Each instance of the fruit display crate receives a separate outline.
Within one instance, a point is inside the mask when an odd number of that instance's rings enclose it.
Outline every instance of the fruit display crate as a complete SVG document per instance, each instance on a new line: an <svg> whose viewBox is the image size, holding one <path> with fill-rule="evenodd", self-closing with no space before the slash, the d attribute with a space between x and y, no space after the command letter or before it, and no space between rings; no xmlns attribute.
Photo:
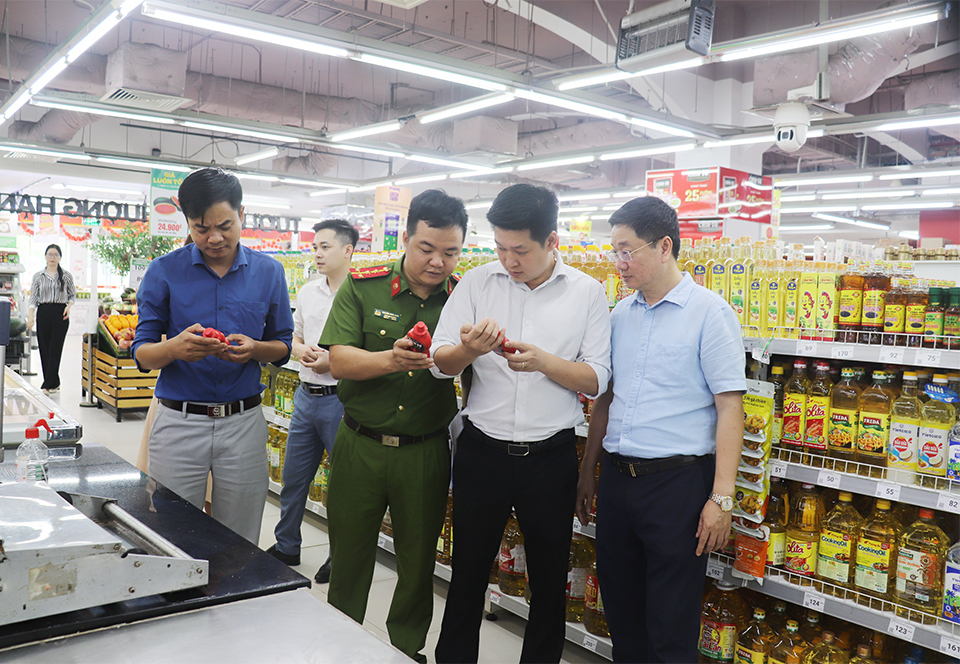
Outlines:
<svg viewBox="0 0 960 664"><path fill-rule="evenodd" d="M907 617L896 615L897 604L864 595L807 577L802 577L768 565L763 585L754 580L745 580L732 576L733 558L725 554L711 553L707 568L707 576L739 586L847 621L948 655L955 658L960 657L960 625L909 609Z"/></svg>
<svg viewBox="0 0 960 664"><path fill-rule="evenodd" d="M104 322L101 318L98 322L97 327L99 338L99 349L108 350L111 355L117 358L131 358L130 350L126 349L120 348L117 341L105 326Z"/></svg>
<svg viewBox="0 0 960 664"><path fill-rule="evenodd" d="M100 407L107 407L115 412L116 421L120 422L124 413L147 411L150 405L159 371L143 373L138 370L133 359L120 357L111 354L109 345L104 343L101 335L90 356L88 335L84 335L82 357L81 386L83 396L86 396L89 384L90 372L93 371L93 395Z"/></svg>

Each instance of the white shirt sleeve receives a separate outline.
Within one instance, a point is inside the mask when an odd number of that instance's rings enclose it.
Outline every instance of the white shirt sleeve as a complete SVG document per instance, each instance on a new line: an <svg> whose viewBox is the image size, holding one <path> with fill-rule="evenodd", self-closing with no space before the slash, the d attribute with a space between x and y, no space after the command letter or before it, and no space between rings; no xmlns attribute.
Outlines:
<svg viewBox="0 0 960 664"><path fill-rule="evenodd" d="M304 338L304 319L303 312L306 305L306 298L303 296L306 285L298 292L297 301L297 306L293 314L294 326L294 330L293 334L297 336L309 345L309 343L316 343L316 340L309 342Z"/></svg>
<svg viewBox="0 0 960 664"><path fill-rule="evenodd" d="M436 350L444 346L454 346L460 343L460 329L462 325L475 323L476 309L473 290L480 275L471 271L466 273L453 290L442 310L436 329L433 334L431 348L431 353L435 354ZM448 379L452 377L444 373L434 365L430 370L434 377L440 379Z"/></svg>
<svg viewBox="0 0 960 664"><path fill-rule="evenodd" d="M597 377L599 391L597 395L585 395L593 399L606 391L611 375L611 325L608 302L602 288L591 288L587 325L578 355L577 361L586 363L593 369Z"/></svg>

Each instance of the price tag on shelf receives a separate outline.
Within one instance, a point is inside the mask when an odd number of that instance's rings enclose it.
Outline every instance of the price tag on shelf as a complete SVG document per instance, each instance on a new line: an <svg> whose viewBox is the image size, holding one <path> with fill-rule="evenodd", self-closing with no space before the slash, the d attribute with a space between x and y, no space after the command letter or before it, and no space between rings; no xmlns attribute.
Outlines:
<svg viewBox="0 0 960 664"><path fill-rule="evenodd" d="M817 352L817 347L818 345L816 341L804 340L799 340L796 345L796 355L805 356L816 356Z"/></svg>
<svg viewBox="0 0 960 664"><path fill-rule="evenodd" d="M941 492L938 497L937 505L937 509L943 511L947 511L956 513L960 513L960 495Z"/></svg>
<svg viewBox="0 0 960 664"><path fill-rule="evenodd" d="M583 647L596 653L597 643L597 639L593 637L588 635L584 635L582 643Z"/></svg>
<svg viewBox="0 0 960 664"><path fill-rule="evenodd" d="M907 621L896 618L891 618L887 631L887 632L892 635L903 640L912 641L915 630L915 625Z"/></svg>
<svg viewBox="0 0 960 664"><path fill-rule="evenodd" d="M939 350L929 350L923 349L917 351L915 361L916 364L926 366L939 367L941 363L942 352Z"/></svg>
<svg viewBox="0 0 960 664"><path fill-rule="evenodd" d="M709 559L707 563L707 568L706 575L711 578L722 580L724 576L724 570L722 565L715 559Z"/></svg>
<svg viewBox="0 0 960 664"><path fill-rule="evenodd" d="M900 493L900 486L895 484L891 484L879 482L877 483L875 493L876 497L886 499L894 502L899 501Z"/></svg>
<svg viewBox="0 0 960 664"><path fill-rule="evenodd" d="M825 470L821 470L818 475L817 484L828 487L839 489L841 481L841 475L838 473Z"/></svg>
<svg viewBox="0 0 960 664"><path fill-rule="evenodd" d="M892 347L881 347L879 353L879 362L886 364L903 364L904 352L902 348Z"/></svg>
<svg viewBox="0 0 960 664"><path fill-rule="evenodd" d="M808 591L804 593L803 604L804 607L820 612L823 612L825 607L825 597L820 593Z"/></svg>
<svg viewBox="0 0 960 664"><path fill-rule="evenodd" d="M573 532L578 534L582 534L582 525L579 519L575 517L573 521Z"/></svg>
<svg viewBox="0 0 960 664"><path fill-rule="evenodd" d="M841 360L852 360L854 357L854 349L852 346L844 345L834 345L831 349L831 358Z"/></svg>
<svg viewBox="0 0 960 664"><path fill-rule="evenodd" d="M382 533L381 532L378 536L378 547L383 548L387 548L387 540L386 536Z"/></svg>
<svg viewBox="0 0 960 664"><path fill-rule="evenodd" d="M787 474L787 464L781 461L777 460L771 460L768 464L769 469L770 467L772 477L776 477L785 478Z"/></svg>
<svg viewBox="0 0 960 664"><path fill-rule="evenodd" d="M939 647L939 651L954 658L960 658L960 640L946 636L941 636L941 639Z"/></svg>
<svg viewBox="0 0 960 664"><path fill-rule="evenodd" d="M751 352L752 358L764 364L770 364L770 355L769 351L765 348L759 346L752 348Z"/></svg>
<svg viewBox="0 0 960 664"><path fill-rule="evenodd" d="M500 605L501 598L501 594L496 591L490 591L490 596L489 598L491 603L496 605Z"/></svg>

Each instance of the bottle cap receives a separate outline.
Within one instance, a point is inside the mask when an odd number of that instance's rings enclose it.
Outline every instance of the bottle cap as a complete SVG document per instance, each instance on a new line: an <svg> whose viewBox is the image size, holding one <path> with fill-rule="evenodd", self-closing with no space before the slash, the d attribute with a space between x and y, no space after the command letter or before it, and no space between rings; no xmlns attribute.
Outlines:
<svg viewBox="0 0 960 664"><path fill-rule="evenodd" d="M857 656L863 658L868 658L872 656L872 650L870 646L866 644L860 644L857 648Z"/></svg>
<svg viewBox="0 0 960 664"><path fill-rule="evenodd" d="M849 378L854 376L855 372L853 368L851 367L846 367L848 368L843 368L841 371L841 375L844 377Z"/></svg>
<svg viewBox="0 0 960 664"><path fill-rule="evenodd" d="M796 358L794 362L794 367L797 368L806 368L806 360L800 358Z"/></svg>
<svg viewBox="0 0 960 664"><path fill-rule="evenodd" d="M914 371L904 371L902 375L902 380L917 380L917 373Z"/></svg>
<svg viewBox="0 0 960 664"><path fill-rule="evenodd" d="M753 616L755 620L764 620L766 616L766 613L764 609L757 607L754 608Z"/></svg>
<svg viewBox="0 0 960 664"><path fill-rule="evenodd" d="M771 368L771 372L776 375L780 375L784 374L783 367L779 365L775 365Z"/></svg>
<svg viewBox="0 0 960 664"><path fill-rule="evenodd" d="M842 491L839 494L839 501L850 502L852 501L852 496L850 492Z"/></svg>
<svg viewBox="0 0 960 664"><path fill-rule="evenodd" d="M786 624L786 628L788 632L797 632L799 627L797 621L793 620L788 620Z"/></svg>
<svg viewBox="0 0 960 664"><path fill-rule="evenodd" d="M933 382L938 383L946 384L947 382L947 376L943 374L934 374L933 378Z"/></svg>
<svg viewBox="0 0 960 664"><path fill-rule="evenodd" d="M821 636L824 643L830 644L834 643L835 639L835 633L829 630L824 630Z"/></svg>
<svg viewBox="0 0 960 664"><path fill-rule="evenodd" d="M932 509L926 508L919 508L919 517L922 519L934 519L934 513Z"/></svg>
<svg viewBox="0 0 960 664"><path fill-rule="evenodd" d="M879 509L886 510L890 510L890 501L885 499L878 499L875 506Z"/></svg>

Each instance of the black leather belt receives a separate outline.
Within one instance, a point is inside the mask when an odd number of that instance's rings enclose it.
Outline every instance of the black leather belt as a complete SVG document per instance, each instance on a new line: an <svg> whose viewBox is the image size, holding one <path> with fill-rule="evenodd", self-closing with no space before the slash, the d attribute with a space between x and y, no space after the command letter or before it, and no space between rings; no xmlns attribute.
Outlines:
<svg viewBox="0 0 960 664"><path fill-rule="evenodd" d="M544 452L575 440L575 432L573 428L561 430L545 440L527 443L519 443L497 439L486 434L480 430L467 419L464 419L464 428L469 430L485 444L507 452L511 456L527 456L531 454Z"/></svg>
<svg viewBox="0 0 960 664"><path fill-rule="evenodd" d="M320 396L335 395L337 392L337 385L314 385L303 383L302 384L308 393L315 396Z"/></svg>
<svg viewBox="0 0 960 664"><path fill-rule="evenodd" d="M695 463L704 457L691 455L677 455L668 457L652 459L642 459L609 453L608 455L620 472L633 478L674 469Z"/></svg>
<svg viewBox="0 0 960 664"><path fill-rule="evenodd" d="M385 446L396 447L419 443L431 439L436 438L447 433L447 428L445 427L427 435L415 436L410 436L402 435L398 436L383 434L367 427L357 422L345 412L343 416L343 421L346 426L365 437L369 438Z"/></svg>
<svg viewBox="0 0 960 664"><path fill-rule="evenodd" d="M256 395L242 400L226 403L208 404L178 401L160 398L158 403L182 413L185 405L187 413L203 415L215 418L227 417L233 414L237 414L260 405L261 401L261 395Z"/></svg>

